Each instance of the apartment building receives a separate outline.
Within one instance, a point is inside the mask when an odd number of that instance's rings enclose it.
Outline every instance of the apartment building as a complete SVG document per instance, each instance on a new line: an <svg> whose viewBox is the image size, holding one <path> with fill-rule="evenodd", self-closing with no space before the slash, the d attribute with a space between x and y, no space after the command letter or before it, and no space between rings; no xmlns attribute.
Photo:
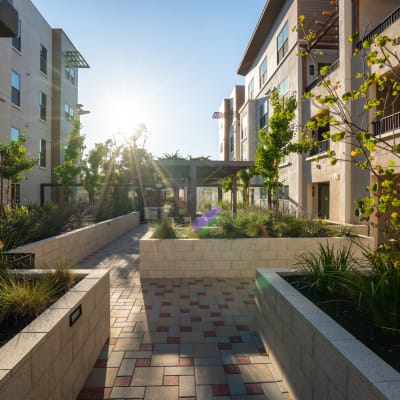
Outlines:
<svg viewBox="0 0 400 400"><path fill-rule="evenodd" d="M240 139L241 135L240 130L241 126L240 125L239 111L244 101L244 97L245 89L243 85L235 85L229 97L224 99L221 104L219 111L213 114L213 119L218 119L219 141L219 159L224 161L237 160L250 160L241 156L240 148L241 144Z"/></svg>
<svg viewBox="0 0 400 400"><path fill-rule="evenodd" d="M232 143L239 143L233 154L240 160L254 160L259 130L268 126L268 121L272 111L269 107L268 96L271 91L278 90L281 96L295 95L298 103L295 125L295 140L301 131L319 140L319 145L308 154L290 154L280 165L280 177L284 184L281 195L290 210L305 215L324 218L341 223L360 223L354 212L354 202L366 195L365 188L369 183L370 175L350 162L352 143L335 142L324 138L324 132L334 133L341 126L324 126L309 132L304 128L305 122L318 116L322 109L316 101L304 99L303 95L307 90L321 96L325 90L320 83L322 78L320 72L325 65L328 69L324 76L334 82L340 82L339 93L343 93L355 87L354 75L362 68L359 58L352 57L354 44L348 42L348 37L355 32L366 34L384 19L398 8L398 0L384 0L378 4L371 0L318 0L269 0L266 4L236 72L244 77L245 94L243 104L239 110L240 128L235 129L239 138ZM363 111L362 102L354 102L349 111L358 124L366 129L371 122ZM302 14L305 32L314 31L314 38L309 45L304 39L304 32L293 30ZM387 120L399 120L400 103L392 106L395 115ZM329 151L333 151L339 160L334 166L330 163ZM299 57L298 52L307 46L310 53L308 57ZM221 144L223 135L220 128L220 154L226 154ZM386 21L385 29L398 31L398 25L389 28ZM380 126L384 126L387 119L383 119ZM394 122L387 123L392 127Z"/></svg>
<svg viewBox="0 0 400 400"><path fill-rule="evenodd" d="M6 143L17 138L23 131L27 138L26 149L31 156L38 159L38 163L25 177L17 188L18 199L22 203L40 203L40 185L44 183L55 183L53 168L63 161L63 147L67 144L72 120L78 116L81 109L78 103L78 69L90 67L62 29L53 29L43 17L30 0L15 0L11 2L18 13L18 36L11 38L0 38L0 58L2 62L0 68L0 141Z"/></svg>

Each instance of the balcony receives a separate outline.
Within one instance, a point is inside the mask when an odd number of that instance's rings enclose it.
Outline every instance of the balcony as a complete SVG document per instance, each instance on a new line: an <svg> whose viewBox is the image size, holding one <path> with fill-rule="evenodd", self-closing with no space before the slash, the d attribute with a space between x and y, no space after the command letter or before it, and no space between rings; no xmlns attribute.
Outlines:
<svg viewBox="0 0 400 400"><path fill-rule="evenodd" d="M0 0L0 37L16 37L18 34L18 14L15 8L6 0Z"/></svg>
<svg viewBox="0 0 400 400"><path fill-rule="evenodd" d="M309 92L321 82L330 74L339 67L340 63L339 64L339 59L338 59L332 63L328 68L327 72L325 74L319 75L317 79L316 79L312 82L305 88L305 92Z"/></svg>
<svg viewBox="0 0 400 400"><path fill-rule="evenodd" d="M311 157L326 152L330 150L330 139L326 139L319 142L318 146L313 147L310 152L309 156Z"/></svg>
<svg viewBox="0 0 400 400"><path fill-rule="evenodd" d="M374 136L380 135L389 132L393 132L397 130L400 130L400 112L396 113L388 116L380 119L381 120L375 121L373 123L373 132Z"/></svg>
<svg viewBox="0 0 400 400"><path fill-rule="evenodd" d="M362 38L362 40L357 44L357 48L360 50L362 49L364 41L369 40L385 31L385 30L395 22L400 19L400 7L387 17L378 25L375 28Z"/></svg>

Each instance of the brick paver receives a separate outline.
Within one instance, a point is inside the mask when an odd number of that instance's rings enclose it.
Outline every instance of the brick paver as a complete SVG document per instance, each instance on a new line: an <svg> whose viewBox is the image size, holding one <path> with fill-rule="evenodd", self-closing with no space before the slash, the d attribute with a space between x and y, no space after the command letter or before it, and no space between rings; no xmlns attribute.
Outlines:
<svg viewBox="0 0 400 400"><path fill-rule="evenodd" d="M250 279L141 279L138 268L139 256L139 239L147 230L147 225L141 225L80 263L79 268L106 268L110 270L111 303L111 323L110 338L102 350L86 383L77 400L116 399L193 399L197 400L243 399L292 400L284 385L275 375L270 360L257 336L252 329L254 308L254 282Z"/></svg>

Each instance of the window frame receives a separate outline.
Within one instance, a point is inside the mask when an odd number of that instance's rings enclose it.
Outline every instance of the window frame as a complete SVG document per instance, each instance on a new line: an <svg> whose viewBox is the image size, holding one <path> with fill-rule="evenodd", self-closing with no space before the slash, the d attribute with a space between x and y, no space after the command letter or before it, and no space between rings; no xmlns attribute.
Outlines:
<svg viewBox="0 0 400 400"><path fill-rule="evenodd" d="M47 166L47 143L45 139L41 138L40 137L39 144L39 155L38 159L39 167L42 168L46 168Z"/></svg>
<svg viewBox="0 0 400 400"><path fill-rule="evenodd" d="M260 104L259 109L259 129L264 129L268 127L269 113L269 101L267 97L264 102Z"/></svg>
<svg viewBox="0 0 400 400"><path fill-rule="evenodd" d="M279 65L283 58L284 58L288 51L288 38L289 36L288 21L286 21L280 32L277 37L277 64Z"/></svg>
<svg viewBox="0 0 400 400"><path fill-rule="evenodd" d="M12 47L19 52L21 52L22 44L21 36L22 28L22 24L20 19L18 19L18 35L14 37L12 37Z"/></svg>
<svg viewBox="0 0 400 400"><path fill-rule="evenodd" d="M250 81L247 87L247 94L248 100L250 100L254 98L254 76Z"/></svg>
<svg viewBox="0 0 400 400"><path fill-rule="evenodd" d="M260 89L267 81L267 75L268 65L267 56L265 56L259 67L259 77Z"/></svg>
<svg viewBox="0 0 400 400"><path fill-rule="evenodd" d="M40 47L40 72L44 74L45 75L47 75L47 62L48 58L47 56L48 54L47 49L41 42Z"/></svg>
<svg viewBox="0 0 400 400"><path fill-rule="evenodd" d="M47 94L41 91L39 93L39 114L40 118L42 121L46 121L47 119Z"/></svg>
<svg viewBox="0 0 400 400"><path fill-rule="evenodd" d="M12 126L10 130L10 141L14 141L14 142L18 141L19 138L21 133L20 129Z"/></svg>
<svg viewBox="0 0 400 400"><path fill-rule="evenodd" d="M11 75L11 102L14 106L21 107L21 75L16 72L17 71L12 70ZM18 77L18 87L14 87L14 77Z"/></svg>

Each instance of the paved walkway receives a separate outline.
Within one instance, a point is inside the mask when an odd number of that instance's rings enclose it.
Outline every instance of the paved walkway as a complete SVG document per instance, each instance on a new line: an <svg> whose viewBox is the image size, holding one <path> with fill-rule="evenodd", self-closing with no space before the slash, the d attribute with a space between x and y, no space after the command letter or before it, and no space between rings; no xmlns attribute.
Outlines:
<svg viewBox="0 0 400 400"><path fill-rule="evenodd" d="M252 330L252 317L255 306L252 279L141 279L138 269L139 253L139 239L147 230L147 225L142 225L80 263L79 268L110 268L111 278L111 332L109 341L104 347L86 383L77 400L112 399L133 399L156 400L195 399L199 400L254 399L291 400L282 382L274 378L273 368L258 338Z"/></svg>

